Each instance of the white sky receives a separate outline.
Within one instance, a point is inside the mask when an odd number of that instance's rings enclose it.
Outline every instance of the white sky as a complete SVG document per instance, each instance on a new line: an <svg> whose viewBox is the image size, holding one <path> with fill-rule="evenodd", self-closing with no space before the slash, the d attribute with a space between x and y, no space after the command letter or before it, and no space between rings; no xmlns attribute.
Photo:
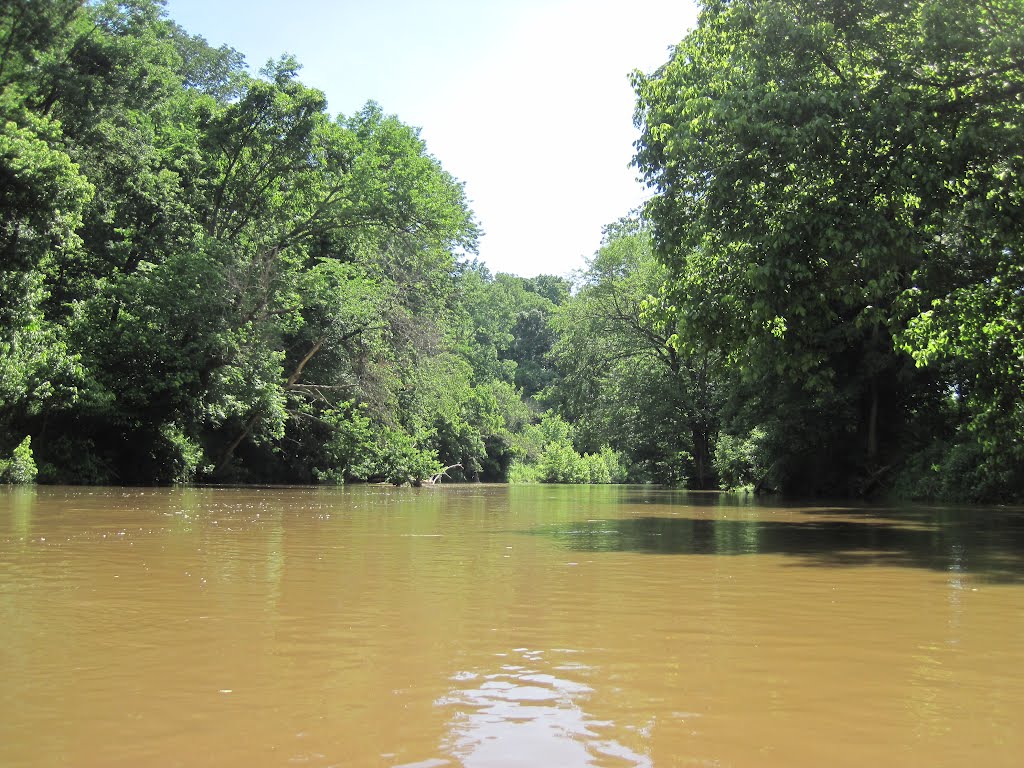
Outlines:
<svg viewBox="0 0 1024 768"><path fill-rule="evenodd" d="M204 36L211 45L227 44L243 53L253 69L286 52L299 58L302 82L325 91L331 113L352 114L371 98L408 124L420 127L429 151L462 182L484 232L479 256L493 270L528 276L544 273L564 275L581 266L600 244L602 227L637 207L648 194L630 166L636 132L632 124L634 96L627 77L632 70L652 71L667 59L670 46L678 42L697 19L693 0L306 0L166 0L168 15L191 33Z"/></svg>

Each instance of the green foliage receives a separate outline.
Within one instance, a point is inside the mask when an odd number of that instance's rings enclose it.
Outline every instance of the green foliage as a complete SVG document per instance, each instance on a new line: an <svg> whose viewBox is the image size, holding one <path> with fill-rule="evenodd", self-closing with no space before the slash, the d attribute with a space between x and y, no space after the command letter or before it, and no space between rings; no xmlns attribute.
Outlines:
<svg viewBox="0 0 1024 768"><path fill-rule="evenodd" d="M668 268L666 315L678 328L676 342L683 351L701 344L722 354L730 373L729 422L743 423L740 433L761 425L782 489L795 492L868 493L886 486L935 441L947 442L952 463L1011 454L1019 464L1021 365L1020 301L1022 101L1024 86L1019 30L1024 24L1024 5L1017 1L989 3L872 0L843 4L790 0L738 0L705 4L697 27L677 47L670 62L651 75L636 74L637 121L643 131L635 161L656 192L647 208L659 254Z"/></svg>
<svg viewBox="0 0 1024 768"><path fill-rule="evenodd" d="M533 416L524 400L551 382L549 316L570 291L564 279L493 276L469 261L479 235L461 185L438 164L416 130L371 102L354 114L332 118L322 92L301 83L298 62L285 55L252 75L239 53L227 47L215 49L167 19L159 1L86 2L7 3L0 14L0 441L12 444L24 434L38 435L39 476L47 482L132 483L207 481L340 482L356 480L421 481L449 464L456 479L504 480L515 454L514 439Z"/></svg>
<svg viewBox="0 0 1024 768"><path fill-rule="evenodd" d="M439 472L442 468L434 451L425 446L427 434L410 435L400 428L386 426L378 427L365 414L365 407L344 402L341 407L324 413L324 419L333 429L325 451L328 467L314 469L313 473L318 482L342 484L348 480L385 480L397 485L420 482Z"/></svg>
<svg viewBox="0 0 1024 768"><path fill-rule="evenodd" d="M583 456L575 452L571 444L553 443L546 446L540 457L538 464L540 482L551 483L585 484L590 482L590 464Z"/></svg>
<svg viewBox="0 0 1024 768"><path fill-rule="evenodd" d="M910 458L893 482L891 493L896 499L924 500L933 499L973 503L991 501L1013 502L1024 496L1024 473L1019 462L1011 455L994 454L986 450L985 446L969 434L956 436L951 440L938 440Z"/></svg>
<svg viewBox="0 0 1024 768"><path fill-rule="evenodd" d="M606 443L626 455L632 479L705 488L715 486L710 454L718 407L716 357L694 343L684 352L674 337L678 329L662 318L660 290L669 273L655 258L648 228L638 219L623 219L607 229L604 243L580 277L576 294L555 311L550 325L556 336L550 355L559 375L545 393L543 400L576 425L578 444L591 451Z"/></svg>
<svg viewBox="0 0 1024 768"><path fill-rule="evenodd" d="M472 260L479 232L461 186L428 151L418 131L371 102L352 115L330 116L323 93L301 82L298 62L285 55L252 75L236 50L212 47L166 19L161 1L16 0L0 5L0 445L18 449L3 471L48 482L420 482L450 464L454 479L565 482L650 481L704 487L750 485L802 492L1016 499L1024 496L1024 272L1021 268L1024 121L1020 2L741 0L706 3L699 23L657 73L637 76L638 166L656 190L644 217L618 221L578 279L494 275Z"/></svg>
<svg viewBox="0 0 1024 768"><path fill-rule="evenodd" d="M39 463L39 481L44 483L61 484L109 485L117 484L120 480L111 452L107 449L102 434L97 439L70 432L50 440L45 452L46 459Z"/></svg>
<svg viewBox="0 0 1024 768"><path fill-rule="evenodd" d="M606 445L601 447L597 454L584 454L589 466L590 482L595 484L622 483L627 480L627 470L623 463L622 456L610 447Z"/></svg>
<svg viewBox="0 0 1024 768"><path fill-rule="evenodd" d="M569 284L567 280L550 276L523 278L501 273L493 277L485 266L474 263L466 266L459 283L460 304L465 314L463 318L463 353L471 363L477 380L496 379L512 383L528 397L532 397L553 381L555 374L546 357L555 339L547 322L557 308L569 299Z"/></svg>
<svg viewBox="0 0 1024 768"><path fill-rule="evenodd" d="M66 482L180 482L201 479L306 481L329 477L421 479L437 467L437 450L462 461L476 473L508 468L506 425L489 377L470 382L464 366L430 367L456 345L458 260L475 247L477 230L461 187L428 152L417 131L371 103L353 115L331 119L322 93L299 82L297 61L283 56L252 76L237 51L213 48L164 18L161 2L47 2L6 4L0 14L0 423L0 438L46 432L38 450L44 480Z"/></svg>
<svg viewBox="0 0 1024 768"><path fill-rule="evenodd" d="M723 488L734 489L745 487L757 488L766 481L769 467L764 444L766 433L762 427L755 427L748 435L738 436L723 432L718 435L715 446L714 465Z"/></svg>
<svg viewBox="0 0 1024 768"><path fill-rule="evenodd" d="M507 476L507 481L511 484L517 485L538 483L541 482L539 468L536 464L530 464L520 461L513 461L509 469Z"/></svg>
<svg viewBox="0 0 1024 768"><path fill-rule="evenodd" d="M83 383L77 357L68 352L66 332L47 318L43 310L51 291L44 274L58 260L76 253L82 243L77 231L82 223L82 212L91 195L92 187L59 143L59 123L24 108L8 89L0 93L0 430L27 415L38 415L50 402L73 401Z"/></svg>
<svg viewBox="0 0 1024 768"><path fill-rule="evenodd" d="M422 434L410 435L403 431L386 427L381 434L381 470L387 481L397 485L422 481L441 471L442 467L435 451L423 446L426 436Z"/></svg>
<svg viewBox="0 0 1024 768"><path fill-rule="evenodd" d="M545 413L538 424L529 426L516 439L516 446L520 456L513 464L509 472L509 481L513 483L550 483L583 484L619 483L625 481L627 474L620 455L605 444L594 454L579 454L573 446L573 428L556 414Z"/></svg>
<svg viewBox="0 0 1024 768"><path fill-rule="evenodd" d="M38 474L31 447L31 436L26 436L14 449L10 459L0 459L0 483L15 484L29 484L34 482Z"/></svg>
<svg viewBox="0 0 1024 768"><path fill-rule="evenodd" d="M348 479L367 479L379 473L380 460L375 431L369 418L365 416L365 409L349 401L321 412L320 418L331 430L330 439L326 442L324 451L325 467L313 469L313 474L319 481L335 484L342 484Z"/></svg>
<svg viewBox="0 0 1024 768"><path fill-rule="evenodd" d="M152 465L154 469L152 476L155 482L164 484L169 483L178 484L191 482L196 475L203 457L202 447L186 435L179 425L172 423L165 423L159 427L159 438L153 441Z"/></svg>

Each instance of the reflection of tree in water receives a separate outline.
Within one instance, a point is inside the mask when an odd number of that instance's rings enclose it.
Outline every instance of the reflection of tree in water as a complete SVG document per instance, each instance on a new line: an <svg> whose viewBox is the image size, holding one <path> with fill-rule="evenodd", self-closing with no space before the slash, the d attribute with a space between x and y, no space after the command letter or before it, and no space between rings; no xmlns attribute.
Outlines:
<svg viewBox="0 0 1024 768"><path fill-rule="evenodd" d="M552 664L543 659L543 652L518 648L495 673L463 672L453 676L454 690L436 703L453 710L451 731L444 749L468 768L504 768L549 765L570 768L577 766L653 766L651 759L610 738L603 737L602 732L618 725L593 718L582 708L593 689L585 684L559 676L574 669L572 663Z"/></svg>
<svg viewBox="0 0 1024 768"><path fill-rule="evenodd" d="M569 549L580 551L623 551L663 554L712 555L779 554L800 557L801 564L825 566L871 564L917 567L975 575L993 582L1024 582L1024 515L1017 512L930 510L909 509L905 511L881 510L870 511L808 510L799 520L689 518L653 516L547 524L527 532L550 537ZM846 519L827 519L842 512Z"/></svg>

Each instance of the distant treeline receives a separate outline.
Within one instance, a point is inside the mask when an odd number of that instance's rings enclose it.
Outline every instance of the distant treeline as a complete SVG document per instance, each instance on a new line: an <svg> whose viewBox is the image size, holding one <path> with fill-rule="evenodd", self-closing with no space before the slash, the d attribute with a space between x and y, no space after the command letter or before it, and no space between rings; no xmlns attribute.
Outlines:
<svg viewBox="0 0 1024 768"><path fill-rule="evenodd" d="M801 0L707 2L699 23L656 74L637 75L638 166L657 192L645 210L607 227L603 246L575 278L494 276L473 259L479 231L460 184L430 154L416 131L371 102L354 115L331 117L323 94L299 81L299 63L287 56L252 74L237 50L212 47L173 23L156 0L86 3L69 0L13 0L0 7L0 480L87 483L422 481L447 466L453 479L561 482L650 482L805 493L994 499L1024 494L1024 272L1020 263L1024 129L1024 9L1020 0L824 4Z"/></svg>

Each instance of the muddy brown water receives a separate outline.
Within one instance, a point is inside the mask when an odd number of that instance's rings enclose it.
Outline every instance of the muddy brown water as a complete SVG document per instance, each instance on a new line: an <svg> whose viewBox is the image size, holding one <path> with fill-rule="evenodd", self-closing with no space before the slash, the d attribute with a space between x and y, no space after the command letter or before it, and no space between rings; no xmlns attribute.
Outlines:
<svg viewBox="0 0 1024 768"><path fill-rule="evenodd" d="M906 507L798 506L636 487L452 486L434 488L254 489L0 489L0 766L381 766L411 768L541 766L1024 766L1024 517L1019 510Z"/></svg>

